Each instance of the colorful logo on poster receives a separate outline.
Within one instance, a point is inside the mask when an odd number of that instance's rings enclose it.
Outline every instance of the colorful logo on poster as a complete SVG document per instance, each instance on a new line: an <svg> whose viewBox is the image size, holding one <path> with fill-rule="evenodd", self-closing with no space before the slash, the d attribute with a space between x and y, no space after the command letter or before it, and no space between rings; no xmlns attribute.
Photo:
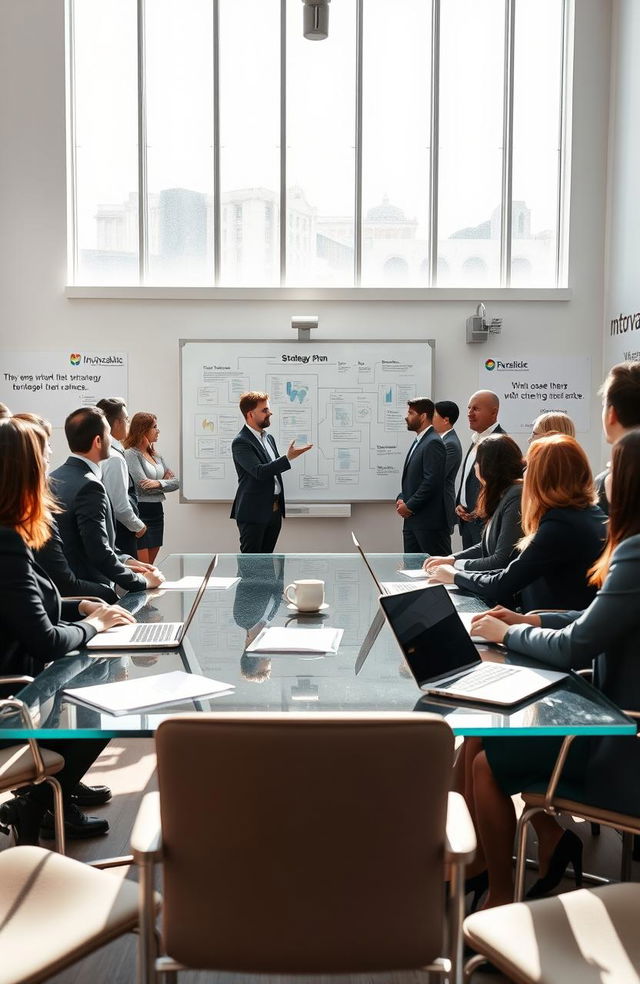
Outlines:
<svg viewBox="0 0 640 984"><path fill-rule="evenodd" d="M72 366L76 366L80 365L81 359L81 353L70 353L70 363Z"/></svg>
<svg viewBox="0 0 640 984"><path fill-rule="evenodd" d="M489 371L493 371L496 367L496 361L490 358L485 361L485 369Z"/></svg>

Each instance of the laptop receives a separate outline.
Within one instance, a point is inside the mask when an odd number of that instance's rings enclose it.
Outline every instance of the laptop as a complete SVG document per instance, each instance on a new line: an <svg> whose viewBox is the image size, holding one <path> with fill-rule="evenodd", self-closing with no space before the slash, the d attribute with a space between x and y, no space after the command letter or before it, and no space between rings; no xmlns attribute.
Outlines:
<svg viewBox="0 0 640 984"><path fill-rule="evenodd" d="M87 644L87 648L100 650L176 648L181 645L205 592L209 579L217 563L217 555L214 556L203 578L190 610L184 622L161 622L128 624L111 628L94 636Z"/></svg>
<svg viewBox="0 0 640 984"><path fill-rule="evenodd" d="M535 694L550 688L566 677L566 673L549 670L510 666L482 661L444 586L438 584L428 591L420 590L394 595L382 595L379 600L388 623L397 640L409 667L420 689L433 695L496 705L515 705Z"/></svg>
<svg viewBox="0 0 640 984"><path fill-rule="evenodd" d="M379 581L361 545L352 530L351 535L353 542L360 554L373 579L380 594L387 595L418 590L432 586L426 584L416 585L415 581L383 582ZM427 576L425 572L425 581Z"/></svg>

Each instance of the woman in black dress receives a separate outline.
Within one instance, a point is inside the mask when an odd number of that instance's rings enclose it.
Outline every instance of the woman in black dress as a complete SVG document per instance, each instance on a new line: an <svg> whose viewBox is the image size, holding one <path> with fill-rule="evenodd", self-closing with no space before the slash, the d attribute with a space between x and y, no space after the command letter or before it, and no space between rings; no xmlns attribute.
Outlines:
<svg viewBox="0 0 640 984"><path fill-rule="evenodd" d="M560 670L594 667L594 684L622 708L640 712L640 508L640 431L631 431L614 446L612 457L609 536L606 548L589 573L592 585L598 589L596 599L583 611L521 615L498 607L474 620L473 633ZM477 829L489 872L489 907L513 900L512 850L516 819L510 795L523 790L545 790L560 746L560 739L485 739L473 762L473 788ZM636 737L580 738L573 743L557 792L580 801L636 816L640 815L640 744ZM538 835L541 878L533 889L533 896L550 890L559 882L569 861L580 869L581 843L574 833L563 832L552 817L539 813L534 823Z"/></svg>
<svg viewBox="0 0 640 984"><path fill-rule="evenodd" d="M58 591L51 579L35 560L33 551L42 548L50 537L53 512L60 511L47 486L42 436L33 424L16 418L0 419L0 675L36 675L49 663L84 645L92 636L113 626L134 620L128 613L118 607L90 601L62 602ZM63 791L67 835L87 836L108 831L106 820L84 816L71 800L78 783L108 742L84 740L44 741L44 745L65 757L65 767L57 776ZM50 803L51 792L46 783L0 805L0 825L15 827L19 843L37 843L41 821Z"/></svg>

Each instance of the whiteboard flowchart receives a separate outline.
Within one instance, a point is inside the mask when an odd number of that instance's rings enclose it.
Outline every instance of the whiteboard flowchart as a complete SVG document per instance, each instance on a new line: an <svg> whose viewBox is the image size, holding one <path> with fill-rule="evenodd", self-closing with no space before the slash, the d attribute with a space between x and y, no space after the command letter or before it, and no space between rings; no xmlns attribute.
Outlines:
<svg viewBox="0 0 640 984"><path fill-rule="evenodd" d="M328 342L226 341L181 341L182 427L182 498L186 501L222 501L234 499L237 481L230 445L244 423L238 405L241 394L248 390L268 391L273 414L270 431L283 454L291 441L314 444L312 450L296 460L284 477L287 500L294 502L332 502L394 499L398 492L403 463L409 443L405 420L408 399L432 394L432 343L421 341L372 342L368 341Z"/></svg>

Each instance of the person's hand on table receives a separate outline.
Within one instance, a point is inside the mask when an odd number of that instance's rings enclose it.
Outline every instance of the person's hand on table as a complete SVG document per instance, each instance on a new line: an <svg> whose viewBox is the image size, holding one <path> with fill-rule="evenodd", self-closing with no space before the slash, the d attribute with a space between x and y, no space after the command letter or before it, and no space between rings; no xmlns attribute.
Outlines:
<svg viewBox="0 0 640 984"><path fill-rule="evenodd" d="M475 631L475 625L477 620L487 616L500 620L508 626L520 624L527 624L536 627L541 627L541 621L539 615L533 614L526 614L513 612L505 607L498 605L480 615L474 615L472 619L472 627Z"/></svg>
<svg viewBox="0 0 640 984"><path fill-rule="evenodd" d="M126 616L126 621L135 622L135 618L123 608L115 604L110 606L105 602L86 600L79 601L78 609L81 614L88 616L94 614L98 614L106 609L111 609Z"/></svg>
<svg viewBox="0 0 640 984"><path fill-rule="evenodd" d="M109 605L102 603L84 601L79 604L79 609L82 613L87 615L84 621L95 628L97 632L102 632L115 626L126 624L135 623L136 619L128 612L117 605ZM91 610L87 611L87 606L91 606Z"/></svg>
<svg viewBox="0 0 640 984"><path fill-rule="evenodd" d="M475 617L472 624L471 633L474 637L479 636L492 643L501 644L509 628L509 626L504 622L487 614L483 614Z"/></svg>
<svg viewBox="0 0 640 984"><path fill-rule="evenodd" d="M443 564L429 571L429 583L434 584L455 584L454 580L456 572L453 566L449 564Z"/></svg>
<svg viewBox="0 0 640 984"><path fill-rule="evenodd" d="M402 499L398 499L396 502L396 512L403 518L408 518L413 515L412 511L408 508Z"/></svg>
<svg viewBox="0 0 640 984"><path fill-rule="evenodd" d="M165 577L158 569L142 572L147 584L147 587L151 589L159 587L165 581Z"/></svg>
<svg viewBox="0 0 640 984"><path fill-rule="evenodd" d="M423 568L425 571L429 572L443 565L448 565L453 566L455 558L452 556L431 556L424 561Z"/></svg>

